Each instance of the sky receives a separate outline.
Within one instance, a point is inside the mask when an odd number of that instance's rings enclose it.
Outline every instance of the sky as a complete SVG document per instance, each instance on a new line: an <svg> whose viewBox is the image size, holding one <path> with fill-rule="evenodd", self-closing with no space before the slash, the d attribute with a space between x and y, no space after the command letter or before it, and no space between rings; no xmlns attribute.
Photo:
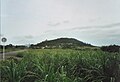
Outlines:
<svg viewBox="0 0 120 82"><path fill-rule="evenodd" d="M50 40L63 37L74 38L75 38L81 41L92 44L98 46L108 45L115 44L120 45L120 0L1 0L0 5L1 3L1 16L0 14L1 22L1 32L0 36L5 38L6 36L7 40L6 44L30 44L34 43L35 44L45 40Z"/></svg>

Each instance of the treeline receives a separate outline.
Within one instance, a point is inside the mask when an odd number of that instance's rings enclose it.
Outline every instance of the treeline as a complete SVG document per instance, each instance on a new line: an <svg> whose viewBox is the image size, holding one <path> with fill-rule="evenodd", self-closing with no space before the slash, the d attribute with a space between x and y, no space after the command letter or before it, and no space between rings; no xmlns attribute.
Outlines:
<svg viewBox="0 0 120 82"><path fill-rule="evenodd" d="M18 45L8 44L10 45L5 45L5 48L8 49L24 49L28 47L24 45ZM3 47L3 45L0 45L1 50Z"/></svg>
<svg viewBox="0 0 120 82"><path fill-rule="evenodd" d="M46 40L42 42L36 44L32 44L28 46L23 45L19 45L15 46L11 44L7 45L6 44L6 48L23 48L21 49L25 48L30 47L28 48L37 49L57 49L55 48L62 49L71 49L72 47L72 49L86 46L89 47L93 47L93 45L83 42L73 38L56 38L58 39L50 40ZM2 45L1 46L2 48Z"/></svg>
<svg viewBox="0 0 120 82"><path fill-rule="evenodd" d="M109 46L102 46L101 49L102 51L109 52L115 52L113 53L117 52L120 52L120 46L116 45L111 45Z"/></svg>

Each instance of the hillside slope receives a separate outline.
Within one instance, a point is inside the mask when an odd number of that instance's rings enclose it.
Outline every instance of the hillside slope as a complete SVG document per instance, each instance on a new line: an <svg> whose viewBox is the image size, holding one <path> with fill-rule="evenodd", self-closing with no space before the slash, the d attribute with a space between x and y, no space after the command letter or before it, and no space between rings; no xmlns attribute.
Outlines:
<svg viewBox="0 0 120 82"><path fill-rule="evenodd" d="M57 39L51 40L47 40L42 42L35 45L32 45L32 47L43 48L72 48L84 46L89 46L89 47L93 45L87 44L85 43L76 39L72 38L59 38Z"/></svg>

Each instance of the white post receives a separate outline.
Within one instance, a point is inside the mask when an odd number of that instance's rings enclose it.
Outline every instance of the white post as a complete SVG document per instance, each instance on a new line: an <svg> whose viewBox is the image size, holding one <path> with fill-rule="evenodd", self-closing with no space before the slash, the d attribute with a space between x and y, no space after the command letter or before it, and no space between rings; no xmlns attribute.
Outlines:
<svg viewBox="0 0 120 82"><path fill-rule="evenodd" d="M8 40L4 37L2 38L3 46L3 60L5 60L5 42Z"/></svg>
<svg viewBox="0 0 120 82"><path fill-rule="evenodd" d="M5 42L3 42L3 60L5 60Z"/></svg>

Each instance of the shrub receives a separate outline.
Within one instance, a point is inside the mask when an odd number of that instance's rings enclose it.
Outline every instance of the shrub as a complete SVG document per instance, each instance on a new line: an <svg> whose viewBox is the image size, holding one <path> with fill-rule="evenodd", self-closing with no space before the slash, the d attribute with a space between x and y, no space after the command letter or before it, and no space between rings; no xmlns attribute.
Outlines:
<svg viewBox="0 0 120 82"><path fill-rule="evenodd" d="M120 52L120 46L116 45L112 45L108 46L102 46L101 49L102 51L111 52Z"/></svg>

